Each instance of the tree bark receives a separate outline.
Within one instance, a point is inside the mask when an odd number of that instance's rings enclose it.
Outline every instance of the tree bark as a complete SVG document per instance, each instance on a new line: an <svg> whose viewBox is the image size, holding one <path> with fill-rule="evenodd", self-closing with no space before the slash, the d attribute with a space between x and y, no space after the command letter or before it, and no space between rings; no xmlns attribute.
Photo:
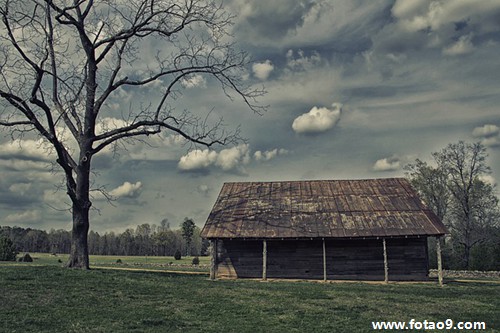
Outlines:
<svg viewBox="0 0 500 333"><path fill-rule="evenodd" d="M89 197L90 181L90 157L84 152L88 149L83 149L80 158L80 164L77 169L77 174L75 188L73 189L75 193L72 206L72 215L73 219L72 234L72 242L69 260L66 266L72 268L89 269L88 235L89 229L89 212L91 205Z"/></svg>
<svg viewBox="0 0 500 333"><path fill-rule="evenodd" d="M73 204L73 218L72 237L71 250L69 260L66 266L70 268L74 268L89 269L88 242L89 220L89 208L79 207L75 204Z"/></svg>

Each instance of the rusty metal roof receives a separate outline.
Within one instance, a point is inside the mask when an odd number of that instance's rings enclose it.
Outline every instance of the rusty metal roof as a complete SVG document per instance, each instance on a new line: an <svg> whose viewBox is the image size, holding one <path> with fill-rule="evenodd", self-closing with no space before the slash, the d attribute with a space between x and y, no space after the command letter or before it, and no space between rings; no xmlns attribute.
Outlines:
<svg viewBox="0 0 500 333"><path fill-rule="evenodd" d="M347 238L370 237L435 236L447 233L445 226L433 212L425 206L407 180L403 178L389 178L383 179L258 182L245 182L225 183L202 231L202 237L207 238Z"/></svg>

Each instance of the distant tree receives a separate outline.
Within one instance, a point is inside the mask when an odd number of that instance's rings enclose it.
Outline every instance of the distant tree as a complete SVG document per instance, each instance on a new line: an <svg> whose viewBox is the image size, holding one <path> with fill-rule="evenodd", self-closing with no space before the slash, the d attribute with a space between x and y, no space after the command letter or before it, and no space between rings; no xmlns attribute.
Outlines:
<svg viewBox="0 0 500 333"><path fill-rule="evenodd" d="M91 231L90 230L88 239L89 249L89 254L94 255L96 255L101 254L99 249L100 243L100 239L101 237L98 232Z"/></svg>
<svg viewBox="0 0 500 333"><path fill-rule="evenodd" d="M165 218L161 220L159 231L164 231L170 229L170 224L168 220L168 218Z"/></svg>
<svg viewBox="0 0 500 333"><path fill-rule="evenodd" d="M484 182L481 177L487 175L491 170L486 164L487 155L485 147L480 143L466 143L461 141L454 144L450 144L440 151L432 154L436 167L431 167L419 160L407 166L412 183L430 208L442 219L446 222L451 231L452 249L456 255L461 257L462 268L471 269L471 256L474 248L488 241L494 235L490 230L498 227L499 210L498 205L499 201L495 193L493 185Z"/></svg>
<svg viewBox="0 0 500 333"><path fill-rule="evenodd" d="M160 231L153 235L153 242L157 249L157 253L162 256L173 255L176 249L180 246L177 241L177 237L175 232L169 229L164 229L166 230Z"/></svg>
<svg viewBox="0 0 500 333"><path fill-rule="evenodd" d="M203 248L205 244L204 243L202 238L201 237L201 229L197 226L195 226L192 239L191 248L191 255L195 255L198 256L203 254L205 249Z"/></svg>
<svg viewBox="0 0 500 333"><path fill-rule="evenodd" d="M409 175L412 185L418 191L420 196L426 203L429 208L442 220L445 218L450 202L450 198L451 196L448 187L448 175L441 165L436 167L429 166L426 162L416 159L417 160L413 163L406 165L405 168Z"/></svg>
<svg viewBox="0 0 500 333"><path fill-rule="evenodd" d="M186 256L190 256L191 254L191 245L196 225L195 224L193 220L186 217L183 222L182 225L182 236L184 239L186 243Z"/></svg>
<svg viewBox="0 0 500 333"><path fill-rule="evenodd" d="M474 246L486 240L487 236L484 232L485 223L492 222L491 214L498 209L498 199L494 194L492 185L483 182L480 177L490 172L490 168L486 164L486 149L481 143L467 144L461 141L455 144L450 144L443 150L433 154L436 161L445 171L449 178L448 187L453 199L450 217L455 239L463 246L463 260L465 268L470 269L471 250Z"/></svg>
<svg viewBox="0 0 500 333"><path fill-rule="evenodd" d="M128 228L118 237L119 239L119 253L127 256L136 254L135 247L136 249L135 242L134 233L132 229Z"/></svg>
<svg viewBox="0 0 500 333"><path fill-rule="evenodd" d="M136 243L138 247L138 255L147 255L151 253L152 249L152 242L151 237L152 229L150 224L147 223L143 223L145 224L137 225L135 233Z"/></svg>
<svg viewBox="0 0 500 333"><path fill-rule="evenodd" d="M69 253L71 246L71 233L65 230L60 229L58 230L51 229L48 235L50 250L51 253Z"/></svg>
<svg viewBox="0 0 500 333"><path fill-rule="evenodd" d="M18 253L12 241L8 238L2 235L1 237L0 235L0 261L14 261L16 260L16 256Z"/></svg>
<svg viewBox="0 0 500 333"><path fill-rule="evenodd" d="M164 131L180 136L190 143L209 147L240 142L239 131L227 131L221 119L211 120L204 107L192 112L186 109L176 110L179 93L191 80L204 78L218 84L222 92L230 99L237 97L253 111L261 112L263 108L254 101L263 94L263 90L252 88L244 76L248 58L246 54L236 49L230 34L232 15L226 12L219 1L136 0L132 1L112 0L100 1L0 0L0 126L10 131L13 140L19 140L26 136L39 136L54 157L54 168L58 168L63 176L65 191L69 198L73 224L70 254L67 267L89 269L88 234L90 227L89 211L92 205L91 191L98 190L108 198L103 188L92 188L94 159L98 154ZM122 94L145 94L149 97L143 101L133 101L117 110L112 106L116 100L123 99Z"/></svg>

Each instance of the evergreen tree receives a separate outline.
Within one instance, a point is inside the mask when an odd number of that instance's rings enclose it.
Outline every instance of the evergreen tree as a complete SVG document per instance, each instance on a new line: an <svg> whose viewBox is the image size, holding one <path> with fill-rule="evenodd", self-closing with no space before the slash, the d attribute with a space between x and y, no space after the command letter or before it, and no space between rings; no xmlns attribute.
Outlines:
<svg viewBox="0 0 500 333"><path fill-rule="evenodd" d="M16 259L17 252L12 241L8 238L4 236L0 236L0 261L15 261Z"/></svg>
<svg viewBox="0 0 500 333"><path fill-rule="evenodd" d="M182 225L182 237L185 239L186 243L186 256L189 256L191 253L191 246L192 240L196 225L195 224L193 220L186 217L183 222Z"/></svg>

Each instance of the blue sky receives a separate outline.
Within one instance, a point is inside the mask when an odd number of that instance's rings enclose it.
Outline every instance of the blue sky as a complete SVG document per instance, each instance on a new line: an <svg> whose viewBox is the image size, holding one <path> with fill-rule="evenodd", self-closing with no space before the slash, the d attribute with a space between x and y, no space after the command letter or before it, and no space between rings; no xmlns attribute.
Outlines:
<svg viewBox="0 0 500 333"><path fill-rule="evenodd" d="M403 166L417 158L430 161L430 154L458 140L483 142L487 148L492 173L486 180L495 183L500 179L500 13L500 2L491 0L417 1L292 1L284 0L266 1L233 0L224 2L227 10L236 14L232 34L239 47L249 53L252 60L242 78L255 87L264 86L268 93L259 100L262 105L269 105L267 112L261 115L254 114L239 100L230 101L208 77L194 76L182 83L181 92L174 104L177 109L186 109L201 116L223 117L228 128L240 127L242 136L248 140L233 146L207 148L189 145L173 133L165 132L143 144L139 143L121 150L117 156L107 152L95 160L95 185L106 187L117 199L112 206L96 194L90 228L97 231L121 231L142 223L158 224L167 217L174 228L187 216L193 218L198 226L203 225L223 183L231 181L251 181L376 178L404 176ZM0 140L0 224L45 229L70 229L70 214L65 210L66 194L56 187L61 184L59 175L51 173L47 156L35 137L12 143L6 131ZM140 95L124 95L112 101L110 108L121 108L131 99L148 102L152 97L146 91ZM152 45L150 52L154 54L158 46Z"/></svg>

